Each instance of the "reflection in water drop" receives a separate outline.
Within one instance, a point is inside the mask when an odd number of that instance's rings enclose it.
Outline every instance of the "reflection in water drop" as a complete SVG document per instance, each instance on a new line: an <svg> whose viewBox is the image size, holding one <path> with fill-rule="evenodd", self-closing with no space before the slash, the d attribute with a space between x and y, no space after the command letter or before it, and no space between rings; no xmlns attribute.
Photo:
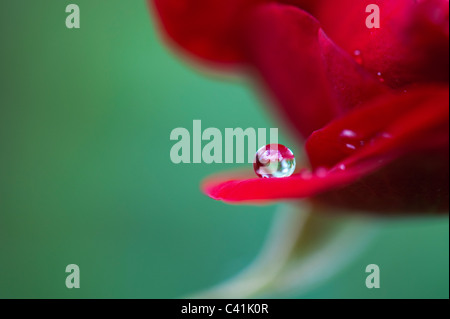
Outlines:
<svg viewBox="0 0 450 319"><path fill-rule="evenodd" d="M279 144L269 144L259 149L256 154L253 166L255 172L259 177L264 178L282 178L291 176L294 172L296 164L295 157L291 150L283 145Z"/></svg>

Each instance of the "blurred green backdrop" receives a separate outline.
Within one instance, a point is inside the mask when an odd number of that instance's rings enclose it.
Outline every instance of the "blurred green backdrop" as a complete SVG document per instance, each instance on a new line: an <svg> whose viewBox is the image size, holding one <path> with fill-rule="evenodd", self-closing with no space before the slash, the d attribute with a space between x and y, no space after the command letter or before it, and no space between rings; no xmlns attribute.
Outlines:
<svg viewBox="0 0 450 319"><path fill-rule="evenodd" d="M171 52L161 41L143 0L64 1L56 0L9 0L3 2L0 14L0 85L0 298L176 298L211 286L238 272L256 256L270 227L276 207L229 206L203 196L197 187L204 177L231 166L209 165L173 165L169 158L171 130L177 127L191 128L193 119L199 119L208 127L273 127L277 125L261 107L259 100L249 87L241 83L220 81L197 72ZM286 297L317 298L388 298L449 297L449 234L448 217L386 221L382 231L368 249L335 277L305 294L293 294ZM364 286L366 264L377 263L382 269L382 289L369 290ZM71 3L79 4L81 11L81 30L70 30L65 27L65 7ZM65 266L72 262L81 267L81 290L65 288Z"/></svg>

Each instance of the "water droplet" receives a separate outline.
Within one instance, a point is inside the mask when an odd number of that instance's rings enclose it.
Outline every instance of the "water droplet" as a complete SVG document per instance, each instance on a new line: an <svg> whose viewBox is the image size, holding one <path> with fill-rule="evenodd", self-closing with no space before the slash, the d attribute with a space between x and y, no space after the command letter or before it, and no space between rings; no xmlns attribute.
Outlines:
<svg viewBox="0 0 450 319"><path fill-rule="evenodd" d="M389 133L387 132L381 132L383 133L379 133L378 132L377 137L385 139L390 139L394 137Z"/></svg>
<svg viewBox="0 0 450 319"><path fill-rule="evenodd" d="M332 168L331 168L329 172L342 172L347 170L347 168L346 164L342 163L341 163L337 165Z"/></svg>
<svg viewBox="0 0 450 319"><path fill-rule="evenodd" d="M390 133L386 132L379 132L381 133L377 133L370 141L370 144L373 144L379 141L379 140L386 139L391 139L393 137Z"/></svg>
<svg viewBox="0 0 450 319"><path fill-rule="evenodd" d="M351 130L346 129L344 130L340 133L341 138L342 137L353 138L357 137L357 133Z"/></svg>
<svg viewBox="0 0 450 319"><path fill-rule="evenodd" d="M351 130L347 129L345 129L340 133L339 138L345 148L353 151L358 149L360 147L364 146L365 144L364 140L361 139L357 133Z"/></svg>
<svg viewBox="0 0 450 319"><path fill-rule="evenodd" d="M355 50L353 54L354 56L354 58L357 63L361 65L363 64L363 60L362 53L360 50Z"/></svg>
<svg viewBox="0 0 450 319"><path fill-rule="evenodd" d="M316 169L315 174L317 177L322 178L326 177L326 176L328 172L328 170L326 168L320 167Z"/></svg>
<svg viewBox="0 0 450 319"><path fill-rule="evenodd" d="M384 81L385 83L385 79L383 77L381 72L378 72L377 75L379 81L383 83Z"/></svg>
<svg viewBox="0 0 450 319"><path fill-rule="evenodd" d="M306 169L305 169L300 172L300 175L303 179L308 180L312 178L313 176L312 172Z"/></svg>
<svg viewBox="0 0 450 319"><path fill-rule="evenodd" d="M295 158L293 153L290 149L283 145L279 144L268 144L257 151L253 165L255 173L260 177L265 178L282 178L291 176L294 172L296 164Z"/></svg>

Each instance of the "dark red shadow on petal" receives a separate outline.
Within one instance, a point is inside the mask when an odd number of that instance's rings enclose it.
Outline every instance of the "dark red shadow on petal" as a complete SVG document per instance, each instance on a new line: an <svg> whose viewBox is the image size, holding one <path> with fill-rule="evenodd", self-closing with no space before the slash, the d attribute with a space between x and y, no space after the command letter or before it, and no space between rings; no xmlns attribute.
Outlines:
<svg viewBox="0 0 450 319"><path fill-rule="evenodd" d="M361 105L379 94L386 92L388 88L375 77L362 68L350 55L335 45L326 35L320 27L320 23L308 13L296 7L271 3L259 6L251 12L246 28L246 46L248 53L248 60L260 75L265 85L279 104L286 119L300 136L308 137L310 133L324 126L333 119L344 114L350 110Z"/></svg>
<svg viewBox="0 0 450 319"><path fill-rule="evenodd" d="M313 200L330 206L337 207L341 209L371 211L379 213L398 213L405 212L410 214L419 213L434 213L439 212L448 213L449 207L449 167L448 162L449 158L448 151L440 151L432 150L425 152L411 153L399 158L376 172L367 176L348 186L339 188L317 195Z"/></svg>
<svg viewBox="0 0 450 319"><path fill-rule="evenodd" d="M199 0L148 0L149 4L154 7L160 18L159 21L169 39L191 55L206 61L221 63L226 64L242 62L243 58L240 35L242 23L246 17L250 9L259 3L265 2L268 0L233 0L221 1Z"/></svg>
<svg viewBox="0 0 450 319"><path fill-rule="evenodd" d="M208 0L147 0L151 8L155 9L159 17L159 23L167 37L181 49L192 56L204 61L222 64L231 64L244 62L245 58L242 39L243 27L248 18L248 14L259 4L274 2L296 5L307 10L315 10L321 0L314 1L308 0L282 0L278 1L268 0L228 0L224 1Z"/></svg>
<svg viewBox="0 0 450 319"><path fill-rule="evenodd" d="M323 0L322 5L318 9L316 16L331 39L350 54L359 51L362 65L374 75L378 73L386 84L394 88L399 88L412 83L449 82L449 40L448 36L449 16L449 5L447 0L424 0L420 1L412 0L379 0L374 3L380 7L381 25L380 29L369 29L366 25L366 19L369 15L366 11L366 6L372 3L362 0Z"/></svg>

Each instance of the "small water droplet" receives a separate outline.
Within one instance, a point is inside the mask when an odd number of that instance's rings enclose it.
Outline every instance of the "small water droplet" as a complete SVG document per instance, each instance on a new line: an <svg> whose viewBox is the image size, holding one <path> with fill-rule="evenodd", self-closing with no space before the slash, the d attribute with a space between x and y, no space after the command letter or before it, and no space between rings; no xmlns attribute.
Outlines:
<svg viewBox="0 0 450 319"><path fill-rule="evenodd" d="M322 178L326 177L326 176L328 172L328 170L327 169L323 167L320 167L316 169L315 174L317 177Z"/></svg>
<svg viewBox="0 0 450 319"><path fill-rule="evenodd" d="M346 129L340 133L339 138L340 141L345 148L353 151L365 145L365 141L360 138L359 134L352 130Z"/></svg>
<svg viewBox="0 0 450 319"><path fill-rule="evenodd" d="M353 54L354 56L354 58L357 63L361 65L363 64L363 60L362 53L360 50L355 50Z"/></svg>
<svg viewBox="0 0 450 319"><path fill-rule="evenodd" d="M300 172L300 176L304 179L308 180L312 178L313 176L312 172L308 170L305 169Z"/></svg>
<svg viewBox="0 0 450 319"><path fill-rule="evenodd" d="M344 164L340 164L338 167L340 170L345 171L346 169L346 165Z"/></svg>
<svg viewBox="0 0 450 319"><path fill-rule="evenodd" d="M257 151L253 165L256 175L262 178L282 178L291 176L295 172L296 163L295 158L293 153L290 149L283 145L279 144L268 144Z"/></svg>
<svg viewBox="0 0 450 319"><path fill-rule="evenodd" d="M379 81L383 83L384 81L385 83L385 79L383 77L381 72L378 72L377 75Z"/></svg>
<svg viewBox="0 0 450 319"><path fill-rule="evenodd" d="M378 137L386 139L389 139L393 137L390 133L386 132L382 132L382 133L377 134Z"/></svg>
<svg viewBox="0 0 450 319"><path fill-rule="evenodd" d="M379 132L381 133L377 133L370 141L371 144L373 144L380 140L381 139L391 139L393 137L390 133L386 132Z"/></svg>
<svg viewBox="0 0 450 319"><path fill-rule="evenodd" d="M346 129L344 130L340 133L341 138L342 137L354 138L357 137L357 133L351 130Z"/></svg>

